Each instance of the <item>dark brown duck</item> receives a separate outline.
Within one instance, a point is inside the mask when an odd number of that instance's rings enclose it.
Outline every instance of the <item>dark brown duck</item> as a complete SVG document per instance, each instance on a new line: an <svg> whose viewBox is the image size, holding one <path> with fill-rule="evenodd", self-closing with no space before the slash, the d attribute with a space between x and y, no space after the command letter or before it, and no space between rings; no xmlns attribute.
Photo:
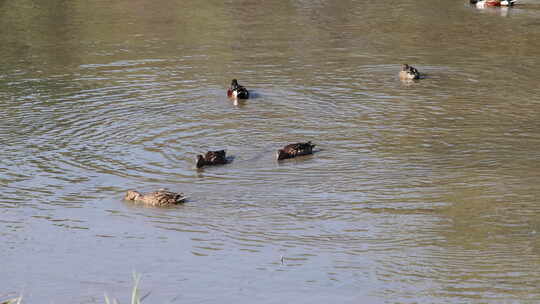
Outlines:
<svg viewBox="0 0 540 304"><path fill-rule="evenodd" d="M221 150L217 151L208 151L204 156L202 155L198 155L197 158L196 166L197 168L201 168L204 166L220 165L225 164L228 162L226 158L226 154L225 150Z"/></svg>
<svg viewBox="0 0 540 304"><path fill-rule="evenodd" d="M315 144L312 144L310 140L309 142L303 143L295 143L287 145L281 149L278 150L277 155L277 159L280 160L292 158L303 155L313 154L313 147L315 147Z"/></svg>

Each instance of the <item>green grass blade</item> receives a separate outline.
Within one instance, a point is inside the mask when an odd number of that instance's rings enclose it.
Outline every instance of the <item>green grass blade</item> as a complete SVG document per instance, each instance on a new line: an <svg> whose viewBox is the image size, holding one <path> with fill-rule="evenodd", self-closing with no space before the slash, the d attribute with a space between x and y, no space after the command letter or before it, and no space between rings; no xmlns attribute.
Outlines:
<svg viewBox="0 0 540 304"><path fill-rule="evenodd" d="M132 292L132 298L131 303L134 304L139 304L141 303L140 299L138 295L138 287L141 277L141 275L136 273L137 272L133 272L134 286Z"/></svg>
<svg viewBox="0 0 540 304"><path fill-rule="evenodd" d="M0 302L0 304L21 304L22 302L23 297L21 296L19 296L19 297L11 299L10 299Z"/></svg>

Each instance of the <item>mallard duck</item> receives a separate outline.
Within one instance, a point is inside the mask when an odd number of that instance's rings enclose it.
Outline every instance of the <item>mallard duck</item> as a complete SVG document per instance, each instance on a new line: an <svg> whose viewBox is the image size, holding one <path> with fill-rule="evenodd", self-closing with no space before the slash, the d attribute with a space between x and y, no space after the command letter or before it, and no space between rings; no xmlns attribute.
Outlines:
<svg viewBox="0 0 540 304"><path fill-rule="evenodd" d="M208 151L204 156L202 155L198 155L197 157L196 168L200 168L204 166L219 165L225 164L228 162L226 158L226 154L225 150L220 150L218 151Z"/></svg>
<svg viewBox="0 0 540 304"><path fill-rule="evenodd" d="M244 87L238 84L238 81L235 79L233 79L229 88L227 92L228 97L243 99L248 99L249 97L249 91Z"/></svg>
<svg viewBox="0 0 540 304"><path fill-rule="evenodd" d="M168 191L164 189L161 189L157 191L144 194L134 190L128 190L124 198L125 200L129 200L142 203L148 205L159 207L166 206L183 203L185 202L185 196L181 193L177 193Z"/></svg>
<svg viewBox="0 0 540 304"><path fill-rule="evenodd" d="M277 160L281 160L291 158L298 156L312 154L313 152L312 150L315 145L311 143L311 141L304 143L296 143L287 145L281 149L280 148L277 152Z"/></svg>
<svg viewBox="0 0 540 304"><path fill-rule="evenodd" d="M402 67L401 72L400 70L399 76L401 80L409 80L418 79L420 78L420 74L417 69L407 64L403 64Z"/></svg>

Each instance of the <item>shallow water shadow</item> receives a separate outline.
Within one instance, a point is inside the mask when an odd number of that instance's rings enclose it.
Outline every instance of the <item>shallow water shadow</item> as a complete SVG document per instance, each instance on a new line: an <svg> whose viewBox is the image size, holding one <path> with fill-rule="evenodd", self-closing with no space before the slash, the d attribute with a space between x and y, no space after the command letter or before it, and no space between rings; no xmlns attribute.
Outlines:
<svg viewBox="0 0 540 304"><path fill-rule="evenodd" d="M249 98L247 99L237 98L229 97L230 100L232 100L234 105L241 108L242 107L246 105L246 103L254 99L260 98L261 96L259 93L255 92L250 93Z"/></svg>
<svg viewBox="0 0 540 304"><path fill-rule="evenodd" d="M246 104L248 100L246 99L234 99L233 97L232 102L233 100L233 105L239 108L243 108Z"/></svg>
<svg viewBox="0 0 540 304"><path fill-rule="evenodd" d="M245 99L243 100L248 100L260 98L261 96L261 94L257 92L250 92L249 97L249 99Z"/></svg>

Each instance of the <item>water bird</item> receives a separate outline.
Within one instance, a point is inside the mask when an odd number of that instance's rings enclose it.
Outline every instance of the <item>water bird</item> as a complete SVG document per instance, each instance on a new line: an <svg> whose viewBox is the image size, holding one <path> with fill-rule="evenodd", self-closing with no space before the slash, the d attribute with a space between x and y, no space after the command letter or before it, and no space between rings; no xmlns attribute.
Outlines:
<svg viewBox="0 0 540 304"><path fill-rule="evenodd" d="M160 207L184 203L186 198L183 193L178 193L169 191L165 189L160 189L160 190L143 194L137 191L133 190L128 190L124 198L125 200L129 200L137 202L156 207Z"/></svg>
<svg viewBox="0 0 540 304"><path fill-rule="evenodd" d="M282 148L277 151L277 160L281 160L286 159L293 158L298 156L312 154L313 152L313 147L315 147L315 144L312 144L311 141L307 141L309 142L301 143L297 143L289 144Z"/></svg>
<svg viewBox="0 0 540 304"><path fill-rule="evenodd" d="M239 85L237 79L233 79L231 82L231 86L228 89L227 93L228 97L236 98L241 99L248 99L249 97L249 91L243 86Z"/></svg>
<svg viewBox="0 0 540 304"><path fill-rule="evenodd" d="M400 79L403 80L409 80L418 79L420 78L420 74L417 69L407 64L402 64L402 68L399 74Z"/></svg>
<svg viewBox="0 0 540 304"><path fill-rule="evenodd" d="M204 166L209 166L226 164L228 161L226 158L226 154L225 150L220 150L218 151L208 151L204 156L202 155L197 155L196 167L198 168L202 168Z"/></svg>
<svg viewBox="0 0 540 304"><path fill-rule="evenodd" d="M505 6L513 6L516 2L518 0L470 0L470 3L474 5L478 8L490 7Z"/></svg>

